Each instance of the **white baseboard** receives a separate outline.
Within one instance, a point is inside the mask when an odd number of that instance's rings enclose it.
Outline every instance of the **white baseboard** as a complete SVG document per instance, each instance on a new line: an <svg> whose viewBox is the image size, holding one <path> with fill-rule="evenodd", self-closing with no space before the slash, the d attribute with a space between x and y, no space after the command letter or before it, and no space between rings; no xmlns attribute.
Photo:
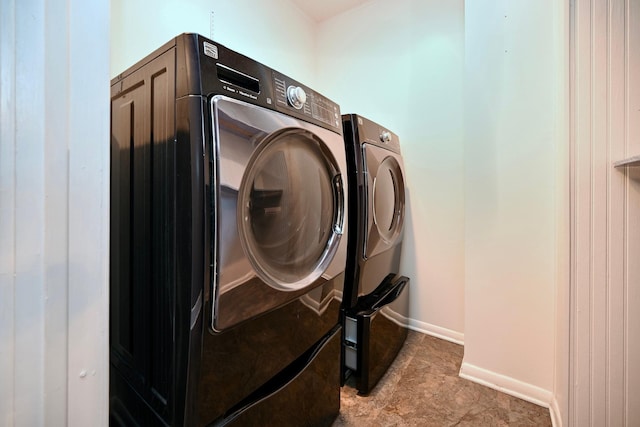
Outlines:
<svg viewBox="0 0 640 427"><path fill-rule="evenodd" d="M551 420L552 424L552 427L563 427L563 424L562 419L560 415L561 414L560 410L559 405L555 396L553 396L549 407Z"/></svg>
<svg viewBox="0 0 640 427"><path fill-rule="evenodd" d="M553 427L563 427L558 404L552 392L541 388L476 366L463 361L459 375L461 377L499 391L530 402L549 409L551 419ZM464 333L462 333L413 319L406 319L409 329L452 342L457 344L464 345Z"/></svg>
<svg viewBox="0 0 640 427"><path fill-rule="evenodd" d="M553 396L552 392L530 384L481 368L465 362L464 359L460 369L459 376L485 386L530 402L549 409Z"/></svg>
<svg viewBox="0 0 640 427"><path fill-rule="evenodd" d="M464 334L462 333L420 321L412 319L408 319L408 323L409 329L429 335L452 342L457 344L464 345Z"/></svg>
<svg viewBox="0 0 640 427"><path fill-rule="evenodd" d="M461 377L499 391L549 409L552 427L563 427L558 403L552 392L541 388L476 366L463 361L459 374ZM462 345L464 345L464 334L459 332L413 319L403 317L394 311L391 318L399 324L408 325L409 329Z"/></svg>

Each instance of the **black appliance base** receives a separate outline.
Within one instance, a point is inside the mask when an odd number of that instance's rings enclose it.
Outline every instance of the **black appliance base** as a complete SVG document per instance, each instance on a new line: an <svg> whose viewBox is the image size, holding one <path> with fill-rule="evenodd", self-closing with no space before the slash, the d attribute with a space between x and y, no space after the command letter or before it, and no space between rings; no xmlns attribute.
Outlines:
<svg viewBox="0 0 640 427"><path fill-rule="evenodd" d="M342 332L339 324L312 349L303 355L290 366L234 408L229 411L228 415L212 423L211 427L230 426L270 426L295 427L299 426L320 427L330 426L339 414L340 404L340 343Z"/></svg>
<svg viewBox="0 0 640 427"><path fill-rule="evenodd" d="M402 276L393 280L386 281L371 294L363 299L353 310L347 310L344 314L343 371L342 384L350 374L356 378L356 385L359 394L364 395L369 394L388 369L405 342L408 332L406 325L402 325L395 315L400 314L406 318L408 313L408 285L410 280L406 277Z"/></svg>

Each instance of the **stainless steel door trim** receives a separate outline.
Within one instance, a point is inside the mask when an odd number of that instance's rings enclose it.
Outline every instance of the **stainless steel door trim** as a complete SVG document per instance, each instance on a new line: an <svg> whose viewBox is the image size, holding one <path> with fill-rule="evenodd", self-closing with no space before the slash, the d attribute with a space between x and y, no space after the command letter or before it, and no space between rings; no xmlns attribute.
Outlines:
<svg viewBox="0 0 640 427"><path fill-rule="evenodd" d="M364 205L366 209L366 226L364 233L363 257L367 259L401 242L404 229L405 193L404 169L402 155L375 145L364 143L362 147L363 161L363 170L366 177L365 182L366 188L364 193L366 198ZM392 178L394 191L393 198L387 202L393 204L393 217L388 230L381 230L376 211L376 186L378 182L378 175L381 168L390 171ZM390 167L383 168L386 163Z"/></svg>
<svg viewBox="0 0 640 427"><path fill-rule="evenodd" d="M242 247L254 270L263 281L278 290L291 291L302 289L315 281L326 269L335 254L342 230L342 215L344 203L339 185L340 177L333 154L328 151L322 152L323 142L310 132L294 128L285 128L267 135L256 148L248 163L239 188L237 215L237 223ZM332 191L331 224L327 223L326 231L313 229L319 231L321 235L327 235L326 241L319 240L321 253L306 257L312 262L311 271L307 268L292 281L286 271L286 266L271 268L272 264L279 265L282 260L269 257L281 246L291 247L291 241L302 236L304 223L309 221L309 211L304 211L305 217L298 218L293 215L287 215L287 210L282 201L285 190L272 187L275 183L271 182L263 189L256 189L255 186L264 169L265 163L275 157L268 154L279 154L277 164L278 171L284 174L295 166L283 160L286 156L291 162L295 156L292 150L307 152L310 148L319 150L313 153L314 160L325 175L318 186L326 185L326 193ZM258 237L253 228L255 224L254 211L265 217L282 217L286 222L296 224L291 232L278 226L278 235L272 237L266 252L261 250L262 243L256 241ZM291 176L286 185L297 186L307 173L313 175L311 168L307 170L297 170L295 176ZM289 145L281 150L276 150L283 140L288 144L291 138L296 138L297 147ZM293 191L293 195L302 198L302 193L309 193L313 191L300 187ZM300 257L290 253L287 259L296 262L296 271L300 266L297 261ZM280 242L280 238L285 245L276 245L273 241ZM301 205L300 201L294 200L293 205ZM315 233L311 240L315 241Z"/></svg>
<svg viewBox="0 0 640 427"><path fill-rule="evenodd" d="M243 319L247 320L276 307L274 301L281 305L283 300L298 298L305 289L311 289L343 273L346 260L346 239L341 239L342 233L346 231L346 189L342 184L347 169L342 136L332 131L290 116L237 100L218 95L209 100L212 117L212 203L214 211L210 215L213 228L211 298L211 328L215 331L221 331L219 324L227 328L234 326L218 318L225 313L218 304L225 300L225 307L229 307L236 295L247 293L239 290L245 283L252 283L247 289L258 290L254 298L264 301L249 305L253 308L245 307ZM330 203L335 205L331 217L331 237L328 241L329 253L324 254L327 259L320 270L313 272L315 279L300 281L293 286L265 278L248 257L238 229L238 216L243 214L238 206L239 196L245 175L249 172L252 156L268 136L284 129L295 129L314 135L322 144L323 149L334 169L328 176L330 192L329 199L322 198L322 205ZM278 293L283 295L266 297L267 293ZM234 315L234 324L244 320L237 320Z"/></svg>
<svg viewBox="0 0 640 427"><path fill-rule="evenodd" d="M344 230L344 222L345 218L344 213L345 207L344 188L343 190L344 185L343 181L342 174L338 173L332 177L333 190L334 202L334 206L336 206L333 223L334 225L334 232L339 235L342 235Z"/></svg>

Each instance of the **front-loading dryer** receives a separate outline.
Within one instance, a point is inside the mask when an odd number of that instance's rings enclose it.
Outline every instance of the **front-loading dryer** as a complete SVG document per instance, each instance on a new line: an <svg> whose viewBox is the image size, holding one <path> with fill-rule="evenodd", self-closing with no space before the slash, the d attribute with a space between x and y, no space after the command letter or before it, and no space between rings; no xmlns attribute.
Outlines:
<svg viewBox="0 0 640 427"><path fill-rule="evenodd" d="M340 374L340 297L346 268L347 218L346 158L338 105L299 82L199 35L183 33L112 80L111 157L111 420L113 425L330 425L339 411Z"/></svg>
<svg viewBox="0 0 640 427"><path fill-rule="evenodd" d="M348 254L342 307L344 327L342 369L342 382L350 375L356 377L356 387L361 394L369 393L386 371L395 358L406 338L409 306L409 278L400 274L400 260L404 229L405 207L405 176L398 135L382 126L357 114L342 115L348 170L349 206L349 223Z"/></svg>

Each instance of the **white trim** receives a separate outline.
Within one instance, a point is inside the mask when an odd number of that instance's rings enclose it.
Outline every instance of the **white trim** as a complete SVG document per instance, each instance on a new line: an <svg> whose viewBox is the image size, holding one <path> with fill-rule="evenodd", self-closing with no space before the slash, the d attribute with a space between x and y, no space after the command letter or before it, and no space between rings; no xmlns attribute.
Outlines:
<svg viewBox="0 0 640 427"><path fill-rule="evenodd" d="M458 344L464 345L464 333L459 332L417 320L413 319L407 319L407 322L409 329L419 332L442 339Z"/></svg>
<svg viewBox="0 0 640 427"><path fill-rule="evenodd" d="M553 427L563 427L560 407L555 395L554 395L550 403L549 408L550 416Z"/></svg>
<svg viewBox="0 0 640 427"><path fill-rule="evenodd" d="M15 345L16 325L14 314L16 309L14 300L16 281L16 234L15 230L16 214L16 166L15 162L16 140L16 97L15 93L16 69L16 25L15 20L16 8L15 1L4 1L0 2L0 190L0 252L0 342L2 346L0 353L0 425L13 426L17 423L14 412L15 404L15 387L18 380L15 369L16 363Z"/></svg>
<svg viewBox="0 0 640 427"><path fill-rule="evenodd" d="M613 169L618 160L633 158L639 153L640 130L636 106L640 100L640 89L629 77L637 75L640 56L638 47L640 12L630 0L572 0L571 17L571 141L571 177L570 330L568 408L564 421L573 426L604 425L624 426L638 423L640 416L639 394L640 376L634 366L640 352L639 318L631 308L636 300L632 285L637 283L640 276L637 260L640 250L640 215L640 198L635 190L638 178L629 173L637 167Z"/></svg>
<svg viewBox="0 0 640 427"><path fill-rule="evenodd" d="M526 383L507 376L478 367L463 361L459 374L460 377L488 387L535 404L549 409L553 395L552 392L531 384Z"/></svg>
<svg viewBox="0 0 640 427"><path fill-rule="evenodd" d="M562 76L558 85L556 106L558 107L555 139L557 143L556 183L557 187L555 202L556 206L555 234L556 240L554 262L555 279L554 308L555 323L553 344L554 350L554 361L553 372L554 378L553 395L549 410L553 427L561 427L568 416L568 396L570 367L569 363L570 329L571 243L571 112L571 21L572 1L557 2L554 13L555 21L553 27L557 32L557 40L561 41L562 48L556 50L556 60L562 70Z"/></svg>
<svg viewBox="0 0 640 427"><path fill-rule="evenodd" d="M82 0L67 0L67 46L52 46L51 55L63 53L68 65L67 75L69 90L65 104L67 110L69 131L68 150L68 350L67 394L68 398L68 426L101 426L109 425L109 304L110 148L109 35L110 3L105 0L86 2Z"/></svg>

